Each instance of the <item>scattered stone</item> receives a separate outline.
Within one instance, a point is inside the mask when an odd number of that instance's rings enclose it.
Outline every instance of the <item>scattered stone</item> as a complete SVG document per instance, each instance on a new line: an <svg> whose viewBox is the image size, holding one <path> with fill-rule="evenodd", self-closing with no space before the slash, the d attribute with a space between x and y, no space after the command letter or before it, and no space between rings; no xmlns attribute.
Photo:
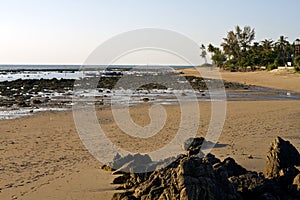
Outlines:
<svg viewBox="0 0 300 200"><path fill-rule="evenodd" d="M143 102L149 102L151 100L149 98L145 97L146 98L142 98Z"/></svg>

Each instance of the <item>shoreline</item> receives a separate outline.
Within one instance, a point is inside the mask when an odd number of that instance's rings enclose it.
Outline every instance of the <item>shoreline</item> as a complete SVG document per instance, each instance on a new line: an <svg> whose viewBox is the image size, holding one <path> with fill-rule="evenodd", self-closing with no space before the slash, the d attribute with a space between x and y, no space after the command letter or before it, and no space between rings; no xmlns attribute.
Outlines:
<svg viewBox="0 0 300 200"><path fill-rule="evenodd" d="M75 79L50 79L34 80L16 80L12 82L4 82L0 83L1 87L0 94L0 118L5 119L7 115L17 116L11 118L16 118L23 115L31 115L32 112L39 112L39 110L56 109L71 109L73 103L74 83ZM182 91L170 88L171 89L155 84L145 86L137 92L132 91L127 94L128 91L121 88L114 89L113 86L122 77L101 77L95 93L95 104L100 105L109 105L112 97L115 96L114 92L118 93L118 101L121 105L126 100L125 95L131 95L130 105L141 104L146 101L150 103L176 104L177 98L175 94L187 97L194 92L198 101L210 101L210 95L205 81L215 81L214 84L219 84L218 80L210 79L214 77L206 79L198 78L199 74L196 73L195 69L185 69L184 73L186 80L193 88L193 92L188 90ZM226 93L226 101L253 100L300 100L300 92L289 92L285 84L281 85L281 90L275 89L277 87L271 84L267 87L261 87L259 83L252 84L234 79L236 75L234 75L232 80L224 81L224 85ZM85 98L91 90L86 90L79 91L80 98ZM293 80L295 91L300 91L298 84L300 77L297 81ZM224 76L225 71L220 74ZM137 79L138 82L140 78L132 77ZM254 79L250 75L249 79ZM236 73L229 72L231 75ZM276 80L278 82L278 76Z"/></svg>

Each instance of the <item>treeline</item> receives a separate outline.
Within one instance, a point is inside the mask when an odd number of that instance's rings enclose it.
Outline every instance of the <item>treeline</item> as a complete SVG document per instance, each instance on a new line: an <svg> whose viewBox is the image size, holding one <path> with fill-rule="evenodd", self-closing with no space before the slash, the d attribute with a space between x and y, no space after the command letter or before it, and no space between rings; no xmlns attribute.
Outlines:
<svg viewBox="0 0 300 200"><path fill-rule="evenodd" d="M206 50L212 54L211 60L212 60L214 64L221 68L233 71L241 71L262 69L266 69L271 70L276 68L280 66L286 66L290 65L295 66L295 68L299 70L300 62L300 56L295 56L295 43L291 44L287 39L287 37L281 36L276 42L270 39L266 39L260 42L254 41L255 37L255 30L248 26L241 28L237 25L234 30L228 32L226 38L223 38L223 43L221 44L221 48L216 47L211 44L209 44L207 48L203 45L201 45L201 55L205 60L207 55ZM299 38L295 41L300 43Z"/></svg>

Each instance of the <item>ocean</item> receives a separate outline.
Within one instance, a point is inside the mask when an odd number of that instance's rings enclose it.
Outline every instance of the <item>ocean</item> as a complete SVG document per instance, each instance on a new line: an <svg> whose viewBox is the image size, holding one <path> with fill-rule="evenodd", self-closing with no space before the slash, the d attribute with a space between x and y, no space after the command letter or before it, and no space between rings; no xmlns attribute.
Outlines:
<svg viewBox="0 0 300 200"><path fill-rule="evenodd" d="M44 71L42 70L49 71L62 70L69 71L73 71L71 70L77 71L81 69L82 65L25 65L19 64L21 65L0 65L0 71L13 71L26 70L35 71L33 70L40 71ZM169 67L175 69L179 69L190 68L194 66L173 65L168 65L170 66L164 65L111 65L107 67L110 68L114 68L129 69L136 68L147 69L151 69ZM104 69L108 66L104 65L87 65L89 66L84 66L86 67L96 69Z"/></svg>

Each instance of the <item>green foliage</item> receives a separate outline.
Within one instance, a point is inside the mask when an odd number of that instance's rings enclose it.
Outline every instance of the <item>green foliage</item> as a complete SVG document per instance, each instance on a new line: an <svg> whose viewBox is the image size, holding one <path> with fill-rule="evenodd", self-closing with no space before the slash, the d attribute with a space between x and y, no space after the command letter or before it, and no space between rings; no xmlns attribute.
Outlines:
<svg viewBox="0 0 300 200"><path fill-rule="evenodd" d="M275 63L271 63L273 64L269 64L267 67L268 72L269 71L275 69L277 69L277 65Z"/></svg>
<svg viewBox="0 0 300 200"><path fill-rule="evenodd" d="M300 71L300 55L298 56L294 59L294 66L296 71Z"/></svg>
<svg viewBox="0 0 300 200"><path fill-rule="evenodd" d="M205 63L207 63L207 59L206 57L207 55L206 48L203 43L200 48L201 50L201 54L200 55L205 61Z"/></svg>
<svg viewBox="0 0 300 200"><path fill-rule="evenodd" d="M242 30L239 26L235 26L235 31L232 31L228 32L227 37L222 39L225 41L221 44L221 45L225 54L229 60L234 61L233 65L234 64L238 66L245 66L249 64L249 60L245 59L248 55L250 47L251 42L253 41L255 37L255 30L250 28L252 27L246 26Z"/></svg>
<svg viewBox="0 0 300 200"><path fill-rule="evenodd" d="M217 65L219 67L223 67L225 60L226 62L226 57L224 53L222 53L222 51L218 48L215 47L211 44L209 44L208 49L209 52L213 53L212 57L211 58L215 65Z"/></svg>
<svg viewBox="0 0 300 200"><path fill-rule="evenodd" d="M226 38L223 38L223 42L221 45L222 49L215 47L211 44L209 44L207 49L212 55L211 59L218 67L226 69L232 71L243 71L250 67L253 69L258 69L262 66L264 66L269 70L275 69L279 66L286 66L288 62L293 62L292 57L294 50L294 46L287 41L287 37L281 36L279 38L276 42L270 39L266 39L260 42L254 42L255 36L255 30L246 25L243 29L236 25L235 30L233 30L228 32ZM299 64L297 69L300 69Z"/></svg>

